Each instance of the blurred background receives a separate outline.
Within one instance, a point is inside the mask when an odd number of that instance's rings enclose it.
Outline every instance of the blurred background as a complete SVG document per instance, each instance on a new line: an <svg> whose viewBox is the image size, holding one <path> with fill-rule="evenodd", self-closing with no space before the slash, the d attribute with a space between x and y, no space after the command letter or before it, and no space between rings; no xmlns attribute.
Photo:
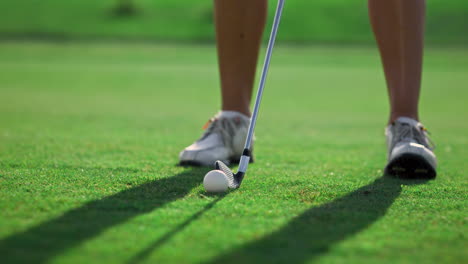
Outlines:
<svg viewBox="0 0 468 264"><path fill-rule="evenodd" d="M37 38L63 40L104 39L127 40L212 42L214 38L213 29L212 1L161 0L3 0L0 3L0 37L4 39L13 38ZM288 1L279 40L297 43L374 43L368 24L366 0L294 0ZM468 43L468 2L464 0L428 0L427 31L427 44L464 45ZM273 11L275 4L272 0L269 9Z"/></svg>

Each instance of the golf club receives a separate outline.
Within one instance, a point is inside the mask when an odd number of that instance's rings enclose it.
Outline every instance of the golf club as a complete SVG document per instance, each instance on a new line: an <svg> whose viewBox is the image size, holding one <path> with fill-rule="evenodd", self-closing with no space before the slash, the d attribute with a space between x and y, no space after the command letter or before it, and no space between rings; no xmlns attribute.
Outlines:
<svg viewBox="0 0 468 264"><path fill-rule="evenodd" d="M215 162L215 168L224 172L228 180L228 188L235 189L239 188L244 177L248 166L251 155L251 146L255 127L258 115L259 108L265 84L274 45L280 21L285 0L278 0L277 6L268 45L260 80L259 87L257 93L254 107L243 152L240 160L238 172L234 174L225 163L219 160Z"/></svg>

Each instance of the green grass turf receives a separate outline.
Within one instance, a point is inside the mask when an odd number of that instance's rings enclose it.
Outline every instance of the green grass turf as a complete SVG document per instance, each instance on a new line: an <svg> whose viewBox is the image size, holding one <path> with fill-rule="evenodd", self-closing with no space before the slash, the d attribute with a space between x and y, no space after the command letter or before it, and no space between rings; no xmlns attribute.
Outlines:
<svg viewBox="0 0 468 264"><path fill-rule="evenodd" d="M26 43L0 43L0 252L2 263L102 263L243 263L276 262L299 263L318 261L323 263L463 263L468 259L466 233L468 128L467 115L468 49L427 49L421 109L422 119L432 132L440 162L438 179L429 182L396 180L381 177L385 162L384 127L388 111L384 82L377 53L374 48L347 48L279 46L275 52L258 123L256 147L256 163L252 164L241 189L222 195L207 195L200 183L208 169L176 167L178 152L200 135L203 123L217 111L219 93L215 49L211 46L168 46L104 43L82 44Z"/></svg>
<svg viewBox="0 0 468 264"><path fill-rule="evenodd" d="M212 41L214 37L212 1L160 0L128 0L134 3L138 12L132 16L116 16L113 11L120 0L3 0L0 3L0 38L35 37L46 37L71 39L94 38L143 39L147 40ZM374 43L368 20L366 0L287 0L278 37L280 41L325 43ZM468 44L468 0L428 0L427 5L427 43L464 45ZM277 1L270 1L270 23L275 6Z"/></svg>

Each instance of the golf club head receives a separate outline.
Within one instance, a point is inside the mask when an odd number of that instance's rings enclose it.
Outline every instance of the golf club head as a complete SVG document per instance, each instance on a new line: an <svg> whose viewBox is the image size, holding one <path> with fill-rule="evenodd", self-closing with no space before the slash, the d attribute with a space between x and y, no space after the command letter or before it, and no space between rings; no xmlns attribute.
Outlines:
<svg viewBox="0 0 468 264"><path fill-rule="evenodd" d="M221 161L219 161L219 160L215 162L215 168L224 172L227 177L228 181L228 184L229 188L234 189L236 189L240 187L240 184L245 173L239 172L235 174L234 174L228 166Z"/></svg>

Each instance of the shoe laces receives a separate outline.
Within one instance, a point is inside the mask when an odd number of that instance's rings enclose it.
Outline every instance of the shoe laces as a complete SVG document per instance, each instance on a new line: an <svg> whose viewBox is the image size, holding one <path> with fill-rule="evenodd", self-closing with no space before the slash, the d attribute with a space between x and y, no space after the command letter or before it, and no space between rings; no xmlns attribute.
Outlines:
<svg viewBox="0 0 468 264"><path fill-rule="evenodd" d="M429 132L423 125L413 126L407 123L395 123L395 138L394 143L403 141L406 142L415 142L423 145L431 149L435 149L435 144L429 137Z"/></svg>
<svg viewBox="0 0 468 264"><path fill-rule="evenodd" d="M231 119L223 118L211 118L203 127L205 131L201 138L197 141L202 141L210 135L214 133L220 134L224 145L232 147L232 137L234 137L236 129L236 121L240 123L240 120L236 120L236 118Z"/></svg>

